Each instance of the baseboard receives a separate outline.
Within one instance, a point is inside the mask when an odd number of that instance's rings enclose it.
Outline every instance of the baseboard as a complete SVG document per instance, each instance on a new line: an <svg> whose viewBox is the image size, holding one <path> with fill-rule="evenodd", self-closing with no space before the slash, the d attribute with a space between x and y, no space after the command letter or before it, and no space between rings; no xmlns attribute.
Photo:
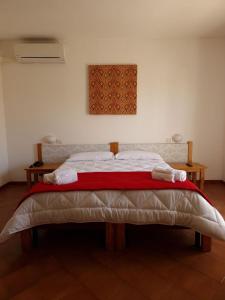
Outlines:
<svg viewBox="0 0 225 300"><path fill-rule="evenodd" d="M12 185L15 185L13 186L17 185L21 185L22 186L27 184L26 181L10 181L6 183L0 187L0 190L4 189Z"/></svg>
<svg viewBox="0 0 225 300"><path fill-rule="evenodd" d="M205 180L206 185L207 183L214 184L222 183L225 184L225 182L222 180Z"/></svg>
<svg viewBox="0 0 225 300"><path fill-rule="evenodd" d="M8 185L24 185L28 183L25 181L11 181L6 184Z"/></svg>
<svg viewBox="0 0 225 300"><path fill-rule="evenodd" d="M6 183L1 186L0 185L0 190L5 189L9 184L9 182Z"/></svg>

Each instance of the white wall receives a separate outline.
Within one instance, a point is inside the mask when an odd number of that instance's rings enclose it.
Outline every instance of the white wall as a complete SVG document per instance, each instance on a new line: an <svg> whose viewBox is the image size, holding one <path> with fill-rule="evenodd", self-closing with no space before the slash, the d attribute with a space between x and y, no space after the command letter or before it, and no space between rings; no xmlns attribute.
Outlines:
<svg viewBox="0 0 225 300"><path fill-rule="evenodd" d="M7 144L6 134L5 115L3 98L3 94L2 75L2 70L1 59L0 62L0 187L8 181L8 163Z"/></svg>
<svg viewBox="0 0 225 300"><path fill-rule="evenodd" d="M225 110L224 112L224 135L223 139L224 141L223 156L224 160L223 158L223 178L222 178L225 183Z"/></svg>
<svg viewBox="0 0 225 300"><path fill-rule="evenodd" d="M28 64L8 63L3 66L6 118L7 123L9 158L9 167L12 180L19 180L24 178L23 168L31 163L34 158L34 144L47 134L54 134L65 143L107 143L111 141L130 142L151 142L164 141L173 134L177 132L182 133L186 140L194 140L194 159L208 166L207 179L221 179L223 171L223 147L225 99L225 43L221 40L148 40L100 39L96 40L80 39L66 44L66 64ZM87 113L88 101L87 82L87 64L107 64L120 63L136 63L138 67L138 113L134 116L94 116Z"/></svg>

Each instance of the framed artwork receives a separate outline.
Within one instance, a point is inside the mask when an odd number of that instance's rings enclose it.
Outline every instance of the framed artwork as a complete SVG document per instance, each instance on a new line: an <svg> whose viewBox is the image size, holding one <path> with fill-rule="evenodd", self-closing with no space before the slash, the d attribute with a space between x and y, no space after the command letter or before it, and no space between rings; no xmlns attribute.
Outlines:
<svg viewBox="0 0 225 300"><path fill-rule="evenodd" d="M88 65L89 85L89 114L110 114L114 115L127 114L136 114L137 108L137 65Z"/></svg>

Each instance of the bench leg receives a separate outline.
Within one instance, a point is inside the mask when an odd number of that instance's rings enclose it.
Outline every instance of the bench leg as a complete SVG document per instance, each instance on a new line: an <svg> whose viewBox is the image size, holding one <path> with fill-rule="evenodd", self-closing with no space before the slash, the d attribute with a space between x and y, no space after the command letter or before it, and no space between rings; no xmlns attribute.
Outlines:
<svg viewBox="0 0 225 300"><path fill-rule="evenodd" d="M203 252L210 252L211 250L212 243L212 239L210 237L203 235L198 232L195 232L195 246L201 250Z"/></svg>
<svg viewBox="0 0 225 300"><path fill-rule="evenodd" d="M109 250L123 250L125 247L125 224L106 223L106 249Z"/></svg>
<svg viewBox="0 0 225 300"><path fill-rule="evenodd" d="M20 233L21 243L21 247L23 251L23 252L27 252L31 251L33 247L37 247L38 245L38 233L37 228L31 228L33 229L28 229L23 231Z"/></svg>
<svg viewBox="0 0 225 300"><path fill-rule="evenodd" d="M27 252L31 251L33 245L32 242L32 230L30 229L26 229L28 230L25 230L20 233L21 243L21 247L23 252Z"/></svg>
<svg viewBox="0 0 225 300"><path fill-rule="evenodd" d="M125 237L125 224L115 224L115 246L116 250L123 250L125 247L126 240Z"/></svg>
<svg viewBox="0 0 225 300"><path fill-rule="evenodd" d="M106 249L111 251L114 250L114 245L115 229L115 224L111 223L106 223L105 239L105 243Z"/></svg>

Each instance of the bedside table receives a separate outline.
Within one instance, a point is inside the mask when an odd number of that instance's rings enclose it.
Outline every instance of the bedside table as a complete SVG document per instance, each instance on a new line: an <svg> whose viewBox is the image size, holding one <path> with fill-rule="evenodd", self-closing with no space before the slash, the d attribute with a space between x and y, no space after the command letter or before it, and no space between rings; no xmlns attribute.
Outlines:
<svg viewBox="0 0 225 300"><path fill-rule="evenodd" d="M26 168L24 169L26 172L27 183L29 187L32 185L32 175L34 175L34 181L35 183L38 182L38 176L44 174L52 172L56 169L62 164L60 163L46 163L39 167Z"/></svg>
<svg viewBox="0 0 225 300"><path fill-rule="evenodd" d="M180 170L183 170L187 172L189 178L195 183L197 183L197 179L199 179L199 188L204 191L205 170L207 169L207 167L201 164L197 163L192 163L192 166L188 166L187 164L183 163L169 163L172 168Z"/></svg>

